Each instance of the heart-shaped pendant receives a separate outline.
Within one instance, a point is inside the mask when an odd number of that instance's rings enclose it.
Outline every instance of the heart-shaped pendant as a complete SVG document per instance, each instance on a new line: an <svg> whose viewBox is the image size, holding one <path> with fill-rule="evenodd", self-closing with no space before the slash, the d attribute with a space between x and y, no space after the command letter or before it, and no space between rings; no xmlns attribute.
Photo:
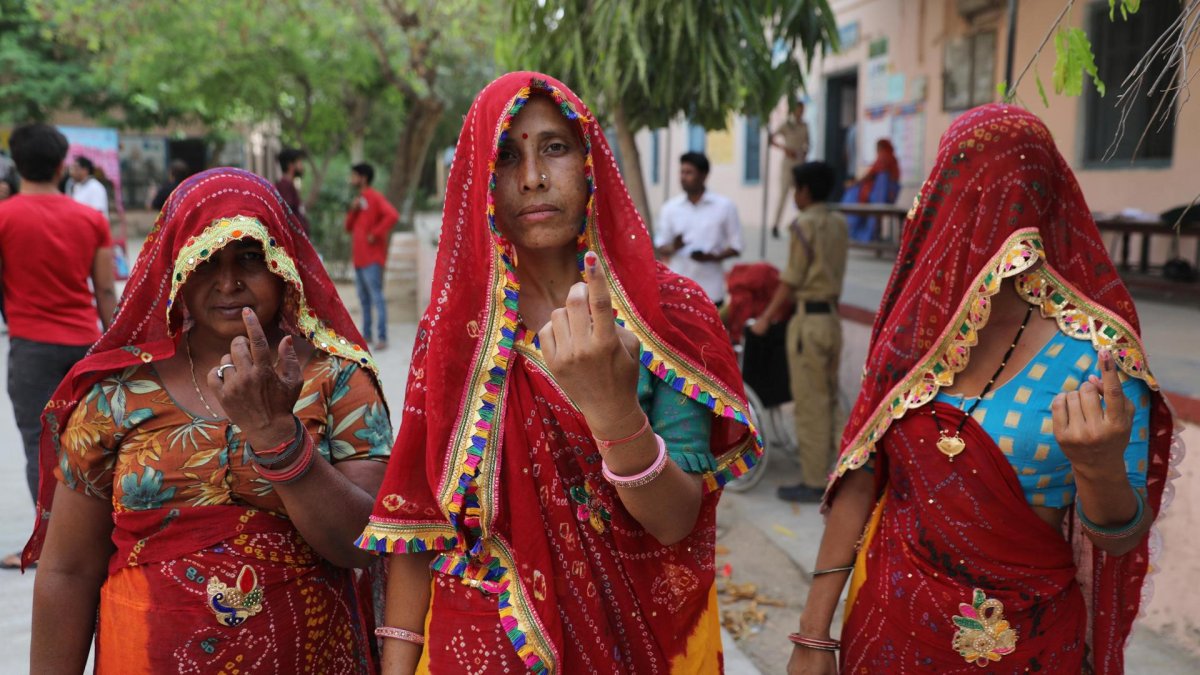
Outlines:
<svg viewBox="0 0 1200 675"><path fill-rule="evenodd" d="M943 433L940 437L936 447L946 456L952 460L956 456L962 453L965 448L965 443L958 434L952 437L947 436Z"/></svg>

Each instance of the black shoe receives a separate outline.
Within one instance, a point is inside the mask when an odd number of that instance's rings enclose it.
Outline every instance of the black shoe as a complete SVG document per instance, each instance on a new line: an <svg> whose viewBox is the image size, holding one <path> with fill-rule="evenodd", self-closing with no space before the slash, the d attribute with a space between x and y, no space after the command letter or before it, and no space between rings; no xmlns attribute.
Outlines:
<svg viewBox="0 0 1200 675"><path fill-rule="evenodd" d="M801 484L791 486L782 486L777 489L777 497L782 500L790 502L801 503L819 503L822 499L824 495L824 490L819 488L815 488Z"/></svg>

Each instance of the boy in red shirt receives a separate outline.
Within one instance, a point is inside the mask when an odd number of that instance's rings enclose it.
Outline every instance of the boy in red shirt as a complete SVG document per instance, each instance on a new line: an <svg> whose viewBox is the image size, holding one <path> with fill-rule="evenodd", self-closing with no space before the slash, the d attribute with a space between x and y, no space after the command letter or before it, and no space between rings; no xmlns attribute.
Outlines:
<svg viewBox="0 0 1200 675"><path fill-rule="evenodd" d="M353 201L345 219L345 227L352 237L352 259L356 275L356 284L363 313L362 335L369 344L372 340L372 320L373 310L378 313L378 333L379 341L375 346L375 351L381 351L387 348L387 327L386 304L383 290L384 270L387 260L390 230L398 219L398 212L381 194L370 187L374 177L374 169L370 164L360 163L351 168L350 184L359 194Z"/></svg>
<svg viewBox="0 0 1200 675"><path fill-rule="evenodd" d="M56 128L43 124L31 124L13 130L9 143L18 173L22 179L20 193L0 203L0 273L10 334L7 387L27 458L26 475L29 489L36 501L42 411L62 378L101 335L101 325L108 327L116 307L111 236L105 215L59 192L57 186L63 175L68 142ZM20 563L14 554L0 561L0 567L14 567Z"/></svg>

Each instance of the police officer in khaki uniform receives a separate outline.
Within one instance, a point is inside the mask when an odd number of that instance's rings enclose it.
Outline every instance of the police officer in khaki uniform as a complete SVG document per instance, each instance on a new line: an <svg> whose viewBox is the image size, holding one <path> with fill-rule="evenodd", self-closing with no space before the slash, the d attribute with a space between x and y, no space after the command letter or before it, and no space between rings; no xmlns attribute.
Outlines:
<svg viewBox="0 0 1200 675"><path fill-rule="evenodd" d="M781 158L779 182L781 192L778 200L772 227L773 236L778 238L781 221L789 193L792 188L792 169L806 161L810 146L810 137L808 125L803 118L805 107L802 102L796 102L784 122L771 133L769 140L771 146L781 149L785 155Z"/></svg>
<svg viewBox="0 0 1200 675"><path fill-rule="evenodd" d="M825 202L834 188L835 171L825 162L809 162L793 168L794 202L800 212L790 228L791 239L788 265L781 276L781 283L771 301L750 330L760 335L767 333L768 319L791 297L796 302L796 311L787 328L787 348L791 389L795 407L795 428L803 481L799 485L779 487L778 496L789 502L816 502L821 499L835 455L840 430L836 428L838 379L842 334L837 305L842 289L848 249L848 225L843 215L830 209Z"/></svg>

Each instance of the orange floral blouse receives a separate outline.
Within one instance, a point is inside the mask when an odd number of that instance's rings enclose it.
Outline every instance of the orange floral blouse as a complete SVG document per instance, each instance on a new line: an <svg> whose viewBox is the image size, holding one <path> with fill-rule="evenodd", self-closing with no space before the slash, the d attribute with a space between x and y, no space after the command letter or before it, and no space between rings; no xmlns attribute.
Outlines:
<svg viewBox="0 0 1200 675"><path fill-rule="evenodd" d="M176 404L151 364L128 368L97 383L73 413L61 438L55 477L75 491L112 502L115 511L242 504L282 514L285 509L270 483L256 474L239 429L227 420L201 416ZM370 374L353 362L316 351L305 367L303 388L294 410L313 438L322 457L333 463L354 460L387 461L392 449L392 432L388 411Z"/></svg>

